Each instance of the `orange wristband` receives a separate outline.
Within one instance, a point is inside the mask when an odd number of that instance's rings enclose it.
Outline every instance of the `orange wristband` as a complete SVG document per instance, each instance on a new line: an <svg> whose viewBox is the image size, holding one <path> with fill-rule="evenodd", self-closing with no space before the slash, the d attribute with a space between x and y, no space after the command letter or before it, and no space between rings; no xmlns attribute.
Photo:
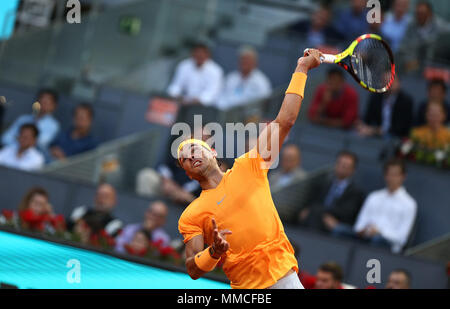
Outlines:
<svg viewBox="0 0 450 309"><path fill-rule="evenodd" d="M219 261L221 259L216 259L211 256L209 251L209 247L204 250L200 252L195 255L194 261L198 268L202 270L203 271L208 272L213 270Z"/></svg>
<svg viewBox="0 0 450 309"><path fill-rule="evenodd" d="M289 86L286 91L285 94L296 94L302 97L303 99L304 95L304 91L307 78L307 74L300 72L294 72L292 76Z"/></svg>

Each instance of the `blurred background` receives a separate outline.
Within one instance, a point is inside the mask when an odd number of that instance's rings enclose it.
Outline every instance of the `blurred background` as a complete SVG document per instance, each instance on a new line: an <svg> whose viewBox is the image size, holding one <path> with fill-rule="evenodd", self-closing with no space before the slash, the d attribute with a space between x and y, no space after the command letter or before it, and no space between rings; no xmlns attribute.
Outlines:
<svg viewBox="0 0 450 309"><path fill-rule="evenodd" d="M447 88L450 76L450 4L444 0L380 0L380 23L368 24L366 0L333 1L289 0L114 0L3 0L0 5L0 236L6 240L0 244L0 282L22 287L42 287L27 276L12 276L17 266L3 261L41 255L46 249L35 251L33 241L64 244L153 267L164 265L175 272L184 272L184 246L176 223L185 208L202 189L179 169L170 153L172 125L176 122L192 123L194 114L203 115L203 123L265 123L275 118L299 56L306 47L313 47L327 53L338 53L363 33L378 33L388 42L394 52L397 74L393 88L387 94L371 94L360 87L338 66L324 65L310 73L300 116L282 150L279 167L268 173L274 201L291 242L297 250L302 282L308 288L448 288L450 271L450 96ZM381 282L367 282L366 277L369 259L379 259L381 267ZM10 250L13 234L30 240L30 252ZM210 279L227 282L219 266ZM221 158L221 169L232 168L233 158ZM166 275L162 272L152 277L151 287ZM102 287L104 283L99 279L88 287ZM19 266L24 270L36 267L25 263Z"/></svg>

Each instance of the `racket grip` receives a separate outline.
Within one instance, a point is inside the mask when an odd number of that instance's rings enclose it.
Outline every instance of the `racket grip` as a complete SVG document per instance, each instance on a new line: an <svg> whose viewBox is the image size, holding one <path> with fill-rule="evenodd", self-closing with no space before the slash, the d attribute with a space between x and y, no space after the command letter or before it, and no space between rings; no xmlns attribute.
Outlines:
<svg viewBox="0 0 450 309"><path fill-rule="evenodd" d="M323 54L323 57L320 58L322 64L323 63L335 63L335 61L336 57L334 55L328 54Z"/></svg>

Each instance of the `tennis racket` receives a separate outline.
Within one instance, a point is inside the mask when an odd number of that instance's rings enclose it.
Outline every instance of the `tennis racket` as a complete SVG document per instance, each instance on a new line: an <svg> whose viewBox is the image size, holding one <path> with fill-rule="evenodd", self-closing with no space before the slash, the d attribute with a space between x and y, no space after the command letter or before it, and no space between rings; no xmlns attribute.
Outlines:
<svg viewBox="0 0 450 309"><path fill-rule="evenodd" d="M371 92L378 93L383 93L390 89L395 78L395 66L393 54L387 43L379 36L375 34L364 34L354 40L346 50L341 53L336 55L324 54L321 58L321 63L333 63L337 64L347 71L363 88ZM307 53L308 49L304 51Z"/></svg>

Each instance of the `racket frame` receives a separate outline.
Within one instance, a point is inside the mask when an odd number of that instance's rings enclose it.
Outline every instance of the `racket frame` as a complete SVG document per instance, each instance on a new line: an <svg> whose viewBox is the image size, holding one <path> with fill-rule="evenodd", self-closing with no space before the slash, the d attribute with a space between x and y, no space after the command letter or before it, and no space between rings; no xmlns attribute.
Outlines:
<svg viewBox="0 0 450 309"><path fill-rule="evenodd" d="M347 71L355 80L358 83L364 88L369 91L375 93L383 93L390 89L395 78L395 66L394 57L392 52L388 45L379 35L373 34L365 34L360 36L352 42L348 48L342 52L336 55L324 54L321 58L321 62L329 63L333 63L337 64ZM389 55L390 59L392 63L391 68L391 78L388 84L384 87L380 89L376 89L372 87L370 87L358 78L356 68L354 68L351 62L349 63L343 60L352 55L357 45L363 40L369 38L379 40L385 47Z"/></svg>

